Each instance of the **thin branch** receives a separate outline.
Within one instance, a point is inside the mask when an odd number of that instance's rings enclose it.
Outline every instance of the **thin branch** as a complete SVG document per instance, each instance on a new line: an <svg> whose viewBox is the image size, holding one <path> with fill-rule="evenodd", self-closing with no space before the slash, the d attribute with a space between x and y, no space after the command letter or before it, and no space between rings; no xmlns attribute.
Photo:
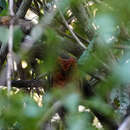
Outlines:
<svg viewBox="0 0 130 130"><path fill-rule="evenodd" d="M40 13L38 9L32 6L30 6L30 10L35 13L35 14L39 16L43 14L41 13Z"/></svg>
<svg viewBox="0 0 130 130"><path fill-rule="evenodd" d="M32 0L23 0L16 14L17 17L20 18L24 18L26 14L26 13L30 6L32 2Z"/></svg>
<svg viewBox="0 0 130 130"><path fill-rule="evenodd" d="M87 49L87 48L79 39L73 31L69 26L66 20L65 19L65 18L62 13L60 9L59 8L59 12L61 16L61 17L67 28L70 32L74 38L77 42L82 48Z"/></svg>
<svg viewBox="0 0 130 130"><path fill-rule="evenodd" d="M118 129L119 130L129 130L130 128L130 116L128 116L120 126Z"/></svg>
<svg viewBox="0 0 130 130"><path fill-rule="evenodd" d="M57 28L58 33L63 36L67 37L68 39L75 40L75 38L69 35L62 31L58 29ZM90 41L85 39L79 35L77 34L76 34L79 39L84 42L88 44L89 42L90 44Z"/></svg>
<svg viewBox="0 0 130 130"><path fill-rule="evenodd" d="M37 2L37 0L34 0L34 5L38 13L38 17L39 16L41 15L39 6Z"/></svg>
<svg viewBox="0 0 130 130"><path fill-rule="evenodd" d="M107 65L104 61L99 58L94 54L92 54L96 60L97 59L108 71L111 71L111 67L110 69L109 65Z"/></svg>
<svg viewBox="0 0 130 130"><path fill-rule="evenodd" d="M117 66L117 63L118 65L117 60L111 49L108 50L110 57L110 59L113 65L116 64Z"/></svg>
<svg viewBox="0 0 130 130"><path fill-rule="evenodd" d="M114 45L114 48L117 49L130 49L130 46L128 45Z"/></svg>
<svg viewBox="0 0 130 130"><path fill-rule="evenodd" d="M49 109L44 115L40 122L41 124L41 122L45 122L52 117L53 114L61 107L62 107L62 105L61 101L58 101L56 102L52 105L53 106L49 108Z"/></svg>
<svg viewBox="0 0 130 130"><path fill-rule="evenodd" d="M75 38L71 36L66 36L68 35L64 33L66 32L62 31L63 30L68 29L64 21L63 23L61 20L56 19L57 21L58 22L63 25L62 29L59 29L57 30L60 34L64 35L63 34L70 39L74 39L75 41ZM75 33L75 35L83 42L84 42L88 44L90 43L90 40L86 39L81 36L76 32L74 32L72 29L73 33ZM66 21L69 26L69 22L70 24L72 19L71 18L75 19L74 18L74 17L72 17L67 21ZM71 19L71 20L70 21L70 19Z"/></svg>
<svg viewBox="0 0 130 130"><path fill-rule="evenodd" d="M80 25L80 26L83 30L83 32L85 32L89 40L91 41L94 37L96 35L95 30L92 25L93 24L89 24L91 23L90 19L92 19L88 16L91 16L87 10L85 8L82 2L77 6L71 6L71 10L74 16L76 17L77 21L79 21Z"/></svg>

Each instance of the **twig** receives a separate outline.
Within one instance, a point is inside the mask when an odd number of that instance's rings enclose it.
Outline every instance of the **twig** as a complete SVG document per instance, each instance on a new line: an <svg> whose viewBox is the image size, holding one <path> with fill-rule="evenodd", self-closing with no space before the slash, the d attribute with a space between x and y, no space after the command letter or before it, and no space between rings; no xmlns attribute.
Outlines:
<svg viewBox="0 0 130 130"><path fill-rule="evenodd" d="M23 0L16 14L17 17L20 18L25 18L23 17L27 14L26 13L32 2L32 0Z"/></svg>
<svg viewBox="0 0 130 130"><path fill-rule="evenodd" d="M109 51L111 61L113 65L116 64L117 65L118 64L116 58L113 53L111 49L107 50Z"/></svg>
<svg viewBox="0 0 130 130"><path fill-rule="evenodd" d="M114 48L117 49L130 49L130 46L128 45L115 45Z"/></svg>
<svg viewBox="0 0 130 130"><path fill-rule="evenodd" d="M77 33L73 31L73 32L77 37L78 38L83 42L87 43L88 45L90 42L90 40L84 38ZM56 30L61 34L64 35L70 39L74 39L75 41L75 38L71 36L66 36L68 35L63 32L65 31L63 31L62 32L62 28L60 32L60 30ZM66 23L64 23L61 21L57 19L57 21L61 24L66 26L63 27L63 30L64 30L64 28L66 29L68 29L66 25L64 24ZM71 21L70 20L70 19L67 21L66 21L68 25ZM72 16L72 18L73 18L73 17Z"/></svg>
<svg viewBox="0 0 130 130"><path fill-rule="evenodd" d="M111 71L111 67L110 69L109 65L107 65L104 61L99 58L94 54L92 54L96 60L97 59L108 71Z"/></svg>
<svg viewBox="0 0 130 130"><path fill-rule="evenodd" d="M63 36L67 37L68 39L75 40L75 38L69 35L64 32L57 29L58 33L62 35ZM89 42L90 44L90 41L85 39L80 36L81 35L76 34L79 39L84 42L88 44Z"/></svg>
<svg viewBox="0 0 130 130"><path fill-rule="evenodd" d="M89 24L91 23L90 18L91 20L90 16L91 16L87 10L85 8L82 2L80 3L79 4L79 5L75 7L72 7L71 10L74 16L76 17L77 21L79 21L80 25L80 27L84 28L83 29L83 32L85 32L87 36L90 41L97 35L95 30L92 25L93 24Z"/></svg>
<svg viewBox="0 0 130 130"><path fill-rule="evenodd" d="M55 102L52 106L44 115L40 122L45 122L58 110L62 105L61 101L56 101L58 102Z"/></svg>
<svg viewBox="0 0 130 130"><path fill-rule="evenodd" d="M88 49L87 48L79 39L73 31L69 26L66 20L65 19L65 18L62 13L60 9L59 8L59 12L61 16L61 17L67 28L70 32L77 42L79 45L80 43L80 47L81 45L84 49Z"/></svg>

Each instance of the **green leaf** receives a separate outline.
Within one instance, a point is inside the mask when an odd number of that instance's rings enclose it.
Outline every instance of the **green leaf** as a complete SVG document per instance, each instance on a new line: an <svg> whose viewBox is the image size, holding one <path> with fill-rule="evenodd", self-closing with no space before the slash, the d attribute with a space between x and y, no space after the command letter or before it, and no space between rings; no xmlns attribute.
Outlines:
<svg viewBox="0 0 130 130"><path fill-rule="evenodd" d="M47 46L47 47L45 51L46 53L45 61L42 67L42 71L45 72L52 72L54 69L57 61L57 57L59 53L59 51L60 45L59 47L60 43L60 39L55 31L49 28L48 28L45 33L46 33L47 41L46 40Z"/></svg>
<svg viewBox="0 0 130 130"><path fill-rule="evenodd" d="M19 51L20 48L20 44L24 35L23 34L23 33L20 28L21 27L16 26L14 29L14 50L15 52Z"/></svg>
<svg viewBox="0 0 130 130"><path fill-rule="evenodd" d="M78 94L74 93L70 93L72 94L65 96L64 101L63 101L65 105L68 109L69 111L74 112L76 109L77 111L76 107L77 108L79 102L79 98L80 99Z"/></svg>
<svg viewBox="0 0 130 130"><path fill-rule="evenodd" d="M5 27L0 27L0 39L2 43L7 43L8 42L9 34L9 29Z"/></svg>
<svg viewBox="0 0 130 130"><path fill-rule="evenodd" d="M6 7L6 1L4 0L0 0L0 8L5 9Z"/></svg>

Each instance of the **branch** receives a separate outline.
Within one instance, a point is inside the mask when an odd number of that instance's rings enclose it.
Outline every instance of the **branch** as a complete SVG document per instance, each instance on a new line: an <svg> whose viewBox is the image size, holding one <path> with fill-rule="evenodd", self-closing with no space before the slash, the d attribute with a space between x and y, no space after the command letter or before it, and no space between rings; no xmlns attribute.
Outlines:
<svg viewBox="0 0 130 130"><path fill-rule="evenodd" d="M26 14L26 13L30 6L32 2L32 0L23 0L16 14L17 17L20 18L24 18Z"/></svg>
<svg viewBox="0 0 130 130"><path fill-rule="evenodd" d="M19 89L24 89L31 88L29 89L38 88L36 89L40 88L44 88L46 91L47 84L48 86L48 81L43 79L37 79L39 80L35 79L36 80L32 79L34 80L12 80L11 82L11 86L14 87L18 88ZM6 82L0 81L0 86L5 86L6 88Z"/></svg>
<svg viewBox="0 0 130 130"><path fill-rule="evenodd" d="M87 49L86 47L79 39L73 31L69 26L66 20L65 19L65 18L62 13L60 9L59 8L59 12L63 21L70 32L74 38L77 42L82 48Z"/></svg>
<svg viewBox="0 0 130 130"><path fill-rule="evenodd" d="M12 57L13 49L13 32L14 30L13 19L10 20L9 31L8 46L7 62L7 78L6 76L7 80L8 94L10 93L11 87L11 78L13 67L13 61ZM13 0L9 0L9 6L10 16L14 16L13 5L14 7L14 1Z"/></svg>
<svg viewBox="0 0 130 130"><path fill-rule="evenodd" d="M130 48L130 46L128 45L123 45L119 44L121 45L114 45L114 47L112 48L119 49L124 49L129 50Z"/></svg>
<svg viewBox="0 0 130 130"><path fill-rule="evenodd" d="M84 3L80 3L82 4L76 5L71 6L71 10L73 14L76 18L80 24L79 26L81 27L84 32L88 37L88 38L90 41L94 38L95 34L95 30L92 25L93 24L89 24L91 23L90 19L92 19L88 16L90 16L89 12L86 10L83 4Z"/></svg>
<svg viewBox="0 0 130 130"><path fill-rule="evenodd" d="M48 82L46 81L48 80L42 80L44 79L40 80L14 80L11 82L12 86L20 89L21 88L45 88L46 87Z"/></svg>
<svg viewBox="0 0 130 130"><path fill-rule="evenodd" d="M60 29L56 29L57 32L61 35L66 37L71 40L75 40L75 38L74 37L67 34L61 30ZM76 35L81 41L86 43L89 44L91 42L89 40L85 39L78 34L79 33L75 33Z"/></svg>
<svg viewBox="0 0 130 130"><path fill-rule="evenodd" d="M80 103L82 104L80 105L87 106L85 107L90 109L92 114L97 117L97 118L101 124L106 128L103 129L107 128L107 130L117 130L118 126L116 121L115 118L115 114L111 116L107 115L103 112L102 112L99 110L88 104L86 104L86 100ZM124 130L123 128L122 130ZM91 101L91 98L90 99Z"/></svg>
<svg viewBox="0 0 130 130"><path fill-rule="evenodd" d="M118 129L119 130L129 130L130 128L130 116L128 116L120 126Z"/></svg>

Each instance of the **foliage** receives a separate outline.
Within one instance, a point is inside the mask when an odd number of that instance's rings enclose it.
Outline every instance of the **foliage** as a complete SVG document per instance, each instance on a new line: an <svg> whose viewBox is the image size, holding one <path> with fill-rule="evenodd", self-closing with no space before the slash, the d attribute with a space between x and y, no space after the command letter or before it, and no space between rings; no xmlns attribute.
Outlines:
<svg viewBox="0 0 130 130"><path fill-rule="evenodd" d="M130 42L129 27L129 18L130 8L128 0L121 1L117 0L71 0L38 0L30 1L30 6L26 6L27 10L24 15L24 8L20 9L22 4L26 5L26 0L14 0L14 12L17 16L5 16L9 14L7 0L0 0L0 84L1 88L0 93L0 129L5 130L11 129L18 130L46 130L50 129L63 130L76 130L117 129L119 123L126 114L130 104L130 70L129 72L130 65L129 40ZM10 31L11 23L13 23L13 53L11 54L13 62L13 67L12 74L10 78L12 87L10 92L7 92L8 85L6 85L8 72L8 66L7 61L9 57L8 50L10 36ZM59 114L60 118L54 120L56 112ZM81 104L85 108L81 111L78 109ZM33 14L36 18L27 21ZM98 120L98 124L94 124L95 116ZM96 125L101 123L100 127ZM32 23L34 19L36 23Z"/></svg>

